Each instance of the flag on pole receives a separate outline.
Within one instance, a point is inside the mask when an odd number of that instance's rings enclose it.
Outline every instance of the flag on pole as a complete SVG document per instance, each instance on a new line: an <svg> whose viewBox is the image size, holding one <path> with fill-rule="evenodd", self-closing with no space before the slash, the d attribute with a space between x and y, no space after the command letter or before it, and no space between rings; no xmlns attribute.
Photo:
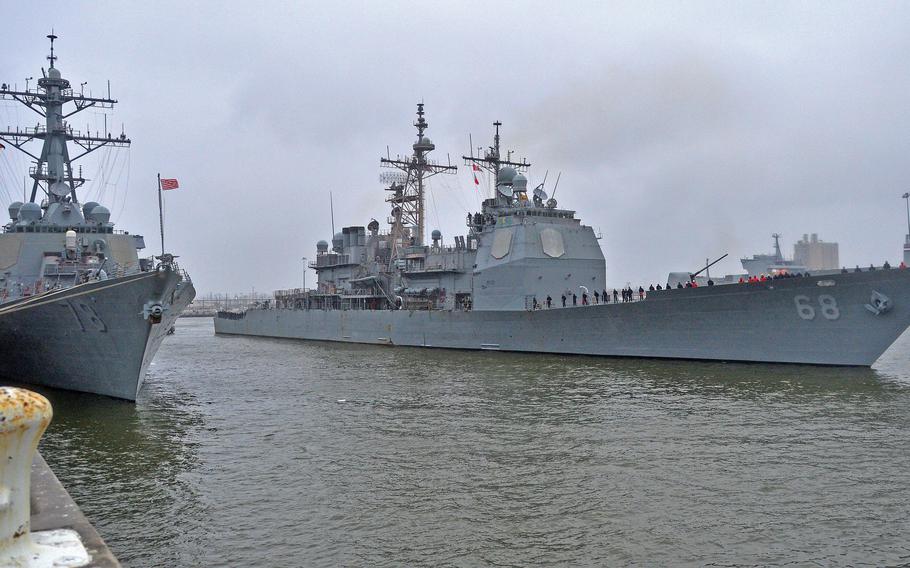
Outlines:
<svg viewBox="0 0 910 568"><path fill-rule="evenodd" d="M475 163L476 164L472 164L472 166L474 178L475 185L480 185L479 178L478 180L477 173L479 171L481 171L481 168Z"/></svg>
<svg viewBox="0 0 910 568"><path fill-rule="evenodd" d="M161 190L173 190L179 188L179 184L176 178L167 179L169 178L161 178Z"/></svg>

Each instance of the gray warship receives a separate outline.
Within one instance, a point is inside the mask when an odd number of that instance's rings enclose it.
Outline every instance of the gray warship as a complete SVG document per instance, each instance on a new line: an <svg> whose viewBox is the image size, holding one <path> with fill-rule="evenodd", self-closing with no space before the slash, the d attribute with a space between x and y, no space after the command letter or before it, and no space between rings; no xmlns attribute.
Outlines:
<svg viewBox="0 0 910 568"><path fill-rule="evenodd" d="M574 210L562 208L541 183L531 190L525 174L532 164L501 155L500 122L494 122L493 144L480 156L463 156L465 166L490 174L496 186L480 211L467 216L467 233L444 245L440 231L432 231L431 242L424 242L424 196L428 177L455 171L455 166L433 162L427 156L436 147L426 134L427 126L422 103L417 111L417 138L408 157L384 158L379 162L399 175L384 176L390 213L386 232L374 218L367 226L347 226L329 242L319 241L313 267L319 276L316 290L294 289L276 291L273 300L240 312L220 311L215 318L215 333L387 345L585 355L857 366L870 366L910 325L910 271L893 269L779 278L755 283L656 290L619 303L606 286L605 259L594 230L580 222Z"/></svg>
<svg viewBox="0 0 910 568"><path fill-rule="evenodd" d="M131 141L124 135L79 133L65 119L87 108L112 108L116 101L108 97L97 98L76 93L55 65L54 40L58 38L52 33L48 70L44 69L35 89L20 90L6 83L0 85L0 98L17 101L43 117L43 125L0 132L0 139L6 147L18 149L35 161L29 173L33 181L29 201L9 204L10 219L0 235L0 375L4 380L99 394L134 401L152 358L184 307L194 298L195 291L188 275L178 267L173 255L162 253L158 258L140 258L139 252L146 247L142 236L114 229L108 208L95 202L80 203L76 192L87 180L71 164L101 147L127 147ZM32 141L43 141L40 154L33 154L26 146ZM71 157L67 143L77 145L79 154Z"/></svg>

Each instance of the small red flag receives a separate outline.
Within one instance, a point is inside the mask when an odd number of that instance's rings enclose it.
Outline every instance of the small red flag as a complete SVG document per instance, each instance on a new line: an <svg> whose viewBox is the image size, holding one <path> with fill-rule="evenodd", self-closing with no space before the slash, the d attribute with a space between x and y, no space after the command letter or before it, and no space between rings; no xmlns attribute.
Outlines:
<svg viewBox="0 0 910 568"><path fill-rule="evenodd" d="M479 185L480 182L479 181L477 177L476 172L474 175L474 179L475 185Z"/></svg>
<svg viewBox="0 0 910 568"><path fill-rule="evenodd" d="M177 178L166 179L168 178L161 178L161 190L171 190L179 188L179 184Z"/></svg>
<svg viewBox="0 0 910 568"><path fill-rule="evenodd" d="M472 164L473 170L473 171L478 172L476 171L481 171L481 168L475 163L476 164Z"/></svg>

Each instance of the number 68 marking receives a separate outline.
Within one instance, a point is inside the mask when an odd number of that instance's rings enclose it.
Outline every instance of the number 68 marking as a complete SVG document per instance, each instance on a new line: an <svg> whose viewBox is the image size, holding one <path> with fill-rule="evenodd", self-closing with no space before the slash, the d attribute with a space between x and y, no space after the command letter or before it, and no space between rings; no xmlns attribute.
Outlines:
<svg viewBox="0 0 910 568"><path fill-rule="evenodd" d="M833 296L826 294L818 295L819 310L825 319L832 320L839 319L840 313L836 300ZM811 305L811 301L809 297L804 295L796 295L794 301L799 317L805 320L814 320L816 316L816 309Z"/></svg>

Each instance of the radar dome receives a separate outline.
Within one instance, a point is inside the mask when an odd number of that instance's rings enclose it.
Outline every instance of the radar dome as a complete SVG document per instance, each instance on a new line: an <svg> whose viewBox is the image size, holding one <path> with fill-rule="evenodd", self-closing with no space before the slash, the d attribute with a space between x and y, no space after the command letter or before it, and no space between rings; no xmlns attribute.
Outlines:
<svg viewBox="0 0 910 568"><path fill-rule="evenodd" d="M8 209L11 220L16 221L18 218L19 211L23 204L22 202L16 201L9 205Z"/></svg>
<svg viewBox="0 0 910 568"><path fill-rule="evenodd" d="M424 136L420 136L413 146L414 150L430 151L435 149L435 145L428 137Z"/></svg>
<svg viewBox="0 0 910 568"><path fill-rule="evenodd" d="M97 205L91 212L91 219L95 222L101 224L105 224L109 222L110 218L110 211L105 207L101 205Z"/></svg>
<svg viewBox="0 0 910 568"><path fill-rule="evenodd" d="M41 209L38 204L29 202L22 205L19 210L18 217L19 221L35 221L41 218Z"/></svg>
<svg viewBox="0 0 910 568"><path fill-rule="evenodd" d="M48 71L48 77L52 79L59 79L61 78L61 74L58 68L50 68Z"/></svg>
<svg viewBox="0 0 910 568"><path fill-rule="evenodd" d="M500 169L497 176L497 184L511 184L513 180L518 173L514 168L506 166Z"/></svg>
<svg viewBox="0 0 910 568"><path fill-rule="evenodd" d="M440 230L436 229L432 231L431 236L432 240L437 241L441 240L442 236L442 234Z"/></svg>
<svg viewBox="0 0 910 568"><path fill-rule="evenodd" d="M90 216L93 209L99 206L99 203L92 201L90 201L83 204L82 209L83 215L87 220Z"/></svg>
<svg viewBox="0 0 910 568"><path fill-rule="evenodd" d="M316 246L317 252L322 253L324 253L328 251L329 246L328 242L324 240L321 240L317 242Z"/></svg>
<svg viewBox="0 0 910 568"><path fill-rule="evenodd" d="M513 187L513 191L517 192L520 191L526 191L528 183L528 179L521 173L517 173L512 180Z"/></svg>

